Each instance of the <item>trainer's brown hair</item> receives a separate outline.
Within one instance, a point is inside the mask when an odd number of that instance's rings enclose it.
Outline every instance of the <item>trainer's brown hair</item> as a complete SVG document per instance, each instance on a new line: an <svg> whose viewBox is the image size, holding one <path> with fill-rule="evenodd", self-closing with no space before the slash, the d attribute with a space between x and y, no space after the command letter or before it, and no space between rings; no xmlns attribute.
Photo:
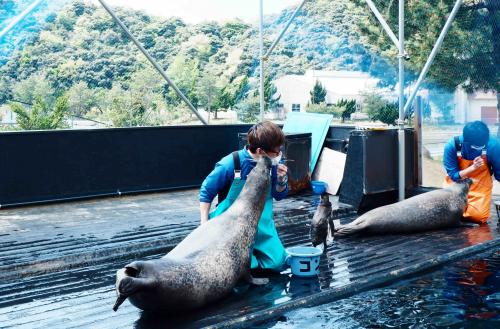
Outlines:
<svg viewBox="0 0 500 329"><path fill-rule="evenodd" d="M258 147L267 152L272 151L277 148L282 146L285 141L285 136L281 129L275 124L269 121L265 121L256 124L250 128L247 135L247 139L249 150L253 153L255 153Z"/></svg>

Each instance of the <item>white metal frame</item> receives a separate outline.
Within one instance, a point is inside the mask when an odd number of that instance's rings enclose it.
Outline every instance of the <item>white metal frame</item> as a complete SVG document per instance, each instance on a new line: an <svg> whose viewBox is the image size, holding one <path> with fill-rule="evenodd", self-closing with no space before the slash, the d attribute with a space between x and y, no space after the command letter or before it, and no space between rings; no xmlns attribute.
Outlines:
<svg viewBox="0 0 500 329"><path fill-rule="evenodd" d="M5 28L0 31L0 39L5 35L16 25L27 15L39 5L43 0L37 0L32 2L29 6L11 21Z"/></svg>
<svg viewBox="0 0 500 329"><path fill-rule="evenodd" d="M398 87L399 101L398 138L399 149L398 166L398 178L399 200L404 200L405 184L405 166L404 162L405 147L404 122L405 116L430 68L457 13L464 0L456 0L455 4L447 19L445 24L420 74L412 92L406 102L404 102L404 87L405 83L404 72L404 61L408 56L405 51L404 46L404 0L398 0L398 38L393 32L381 14L376 7L372 0L364 0L372 11L389 37L398 49L399 89ZM259 0L259 15L260 19L259 30L260 81L260 118L262 122L264 118L264 73L264 61L268 59L270 55L304 5L309 0L303 0L295 10L280 33L264 55L263 42L263 0ZM100 3L138 48L142 52L155 68L188 106L203 124L208 124L205 120L182 92L178 88L173 81L169 79L165 72L143 47L116 15L110 7L106 4L104 0L99 0ZM0 32L0 39L14 26L44 0L36 0Z"/></svg>
<svg viewBox="0 0 500 329"><path fill-rule="evenodd" d="M399 117L397 121L398 131L398 196L400 201L405 198L405 128L404 124L405 114L408 110L438 52L449 29L459 9L464 0L457 0L420 74L413 91L405 104L404 99L404 88L405 84L404 67L404 60L409 58L405 50L404 45L404 0L398 0L398 38L393 32L372 0L364 0L372 11L389 37L398 49L398 78L399 82L398 91ZM260 38L259 42L260 46L260 110L261 122L264 117L264 62L269 56L307 0L303 0L296 9L279 35L267 52L263 56L263 0L260 0Z"/></svg>

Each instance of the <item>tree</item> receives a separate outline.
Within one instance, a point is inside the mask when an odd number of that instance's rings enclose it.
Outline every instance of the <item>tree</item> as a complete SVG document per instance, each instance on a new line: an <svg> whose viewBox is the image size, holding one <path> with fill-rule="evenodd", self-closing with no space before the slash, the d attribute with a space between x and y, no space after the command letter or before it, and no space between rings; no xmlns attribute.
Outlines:
<svg viewBox="0 0 500 329"><path fill-rule="evenodd" d="M104 117L112 122L115 127L130 127L137 126L156 125L161 123L161 119L158 114L164 102L161 95L162 85L162 80L154 70L149 65L142 69L142 70L135 72L129 82L120 84L115 84L111 90L107 92L108 96L107 106L105 110Z"/></svg>
<svg viewBox="0 0 500 329"><path fill-rule="evenodd" d="M468 93L477 90L492 90L497 92L498 108L500 113L500 0L473 0L464 2L428 73L428 80L438 82L440 86L449 90L453 90L458 86L462 86ZM456 0L433 0L425 1L411 0L406 2L405 21L405 48L411 57L405 64L415 72L420 72L423 67L440 32ZM397 50L373 15L366 16L362 21L360 30L374 51L382 54L394 62L397 60ZM384 15L393 30L397 32L398 12L398 6L392 1L375 1L378 8ZM360 8L366 8L366 2L359 0L354 1Z"/></svg>
<svg viewBox="0 0 500 329"><path fill-rule="evenodd" d="M17 124L24 130L38 130L62 128L66 126L64 119L69 110L68 99L66 96L61 96L56 99L53 109L49 107L42 97L36 97L31 109L25 107L19 103L11 102L9 105L11 109L16 115Z"/></svg>
<svg viewBox="0 0 500 329"><path fill-rule="evenodd" d="M314 104L319 104L325 102L327 91L319 81L320 80L316 80L316 82L313 88L310 92L311 98L311 103Z"/></svg>
<svg viewBox="0 0 500 329"><path fill-rule="evenodd" d="M354 100L350 100L342 99L336 103L335 106L341 109L341 118L343 123L346 119L350 119L351 114L355 112L357 107L356 105L356 101Z"/></svg>
<svg viewBox="0 0 500 329"><path fill-rule="evenodd" d="M174 60L167 70L167 74L171 77L178 87L196 108L198 104L197 93L196 87L200 75L199 66L199 61L196 59L191 60L182 55L177 55ZM179 104L181 100L174 91L169 89L169 99Z"/></svg>
<svg viewBox="0 0 500 329"><path fill-rule="evenodd" d="M265 111L274 110L277 106L278 102L281 97L281 95L277 95L277 89L275 85L274 85L270 76L267 76L264 81L264 93Z"/></svg>
<svg viewBox="0 0 500 329"><path fill-rule="evenodd" d="M377 120L389 125L394 125L396 121L399 117L399 107L398 103L387 103L376 111L371 113L370 119L374 121L378 121Z"/></svg>
<svg viewBox="0 0 500 329"><path fill-rule="evenodd" d="M217 118L217 110L220 111L224 111L231 108L235 105L235 99L234 95L230 92L228 83L225 86L221 88L216 99L216 105L215 118Z"/></svg>
<svg viewBox="0 0 500 329"><path fill-rule="evenodd" d="M158 72L148 63L144 63L144 67L141 69L133 73L126 85L126 89L138 99L140 99L145 108L149 109L152 108L158 108L162 102L160 100L161 92L165 82Z"/></svg>
<svg viewBox="0 0 500 329"><path fill-rule="evenodd" d="M217 83L215 76L209 71L205 71L205 73L199 80L197 86L197 98L199 101L199 105L204 106L208 114L209 119L212 110L217 111L217 98L220 91L216 83Z"/></svg>
<svg viewBox="0 0 500 329"><path fill-rule="evenodd" d="M375 93L366 93L364 97L363 107L372 121L380 121L389 125L394 125L396 120L399 118L399 107L398 103L392 103L388 101L381 96Z"/></svg>
<svg viewBox="0 0 500 329"><path fill-rule="evenodd" d="M237 88L234 94L234 102L237 103L241 100L245 98L250 90L248 81L248 77L245 75L241 80L239 83Z"/></svg>
<svg viewBox="0 0 500 329"><path fill-rule="evenodd" d="M2 104L6 102L11 96L11 92L9 87L8 85L8 81L5 79L0 79L0 104Z"/></svg>
<svg viewBox="0 0 500 329"><path fill-rule="evenodd" d="M46 104L52 104L53 100L54 100L53 96L55 93L48 81L44 78L42 74L36 74L28 77L28 78L17 83L13 87L13 93L14 101L18 101L29 104L34 103L37 98L39 98Z"/></svg>
<svg viewBox="0 0 500 329"><path fill-rule="evenodd" d="M327 105L323 102L324 103L314 104L308 104L306 108L306 112L311 113L331 114L332 116L336 118L340 118L344 109L338 107L334 105Z"/></svg>
<svg viewBox="0 0 500 329"><path fill-rule="evenodd" d="M100 99L97 96L96 89L89 89L85 82L80 81L72 86L69 90L67 94L68 95L70 114L77 116L83 116L93 108L91 107L98 107Z"/></svg>
<svg viewBox="0 0 500 329"><path fill-rule="evenodd" d="M146 121L144 120L146 111L147 110L141 102L141 101L136 98L132 99L125 99L115 98L112 103L112 105L108 115L112 122L114 127L130 127L141 126L145 125Z"/></svg>
<svg viewBox="0 0 500 329"><path fill-rule="evenodd" d="M260 102L258 96L251 96L242 101L236 105L236 110L238 115L238 119L243 122L248 123L253 123L259 121L260 107Z"/></svg>
<svg viewBox="0 0 500 329"><path fill-rule="evenodd" d="M233 22L228 22L223 25L221 29L221 34L224 38L228 39L232 39L237 36L241 35L243 32L247 31L250 27L250 26L240 21L231 21Z"/></svg>

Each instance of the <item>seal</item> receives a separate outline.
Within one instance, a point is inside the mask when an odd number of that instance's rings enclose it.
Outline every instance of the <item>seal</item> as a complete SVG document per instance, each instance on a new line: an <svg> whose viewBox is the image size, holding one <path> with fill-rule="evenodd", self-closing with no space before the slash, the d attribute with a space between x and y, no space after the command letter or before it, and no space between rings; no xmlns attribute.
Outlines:
<svg viewBox="0 0 500 329"><path fill-rule="evenodd" d="M310 232L311 243L315 248L317 245L324 244L324 251L326 251L327 244L328 230L329 226L333 235L334 226L332 216L332 206L327 193L323 193L320 197L320 202L317 208L311 221Z"/></svg>
<svg viewBox="0 0 500 329"><path fill-rule="evenodd" d="M335 229L334 238L342 237L360 233L380 234L387 233L409 233L455 226L459 226L465 208L467 204L467 197L469 188L472 183L472 179L466 179L458 183L455 183L446 188L432 191L418 195L396 203L374 209L364 214L349 224L341 226Z"/></svg>
<svg viewBox="0 0 500 329"><path fill-rule="evenodd" d="M268 278L253 278L250 273L250 258L259 220L264 207L266 197L270 184L271 159L262 157L251 171L239 196L228 210L219 216L195 229L171 251L162 258L155 260L134 262L117 271L116 280L117 299L113 308L114 312L128 298L133 305L143 310L168 312L185 311L201 307L230 293L241 278L252 284L267 284Z"/></svg>

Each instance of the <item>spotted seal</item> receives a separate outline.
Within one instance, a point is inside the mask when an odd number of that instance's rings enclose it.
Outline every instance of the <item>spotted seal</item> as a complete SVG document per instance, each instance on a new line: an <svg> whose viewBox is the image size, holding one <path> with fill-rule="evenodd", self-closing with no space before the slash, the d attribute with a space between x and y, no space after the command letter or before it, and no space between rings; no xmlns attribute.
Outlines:
<svg viewBox="0 0 500 329"><path fill-rule="evenodd" d="M332 206L327 193L323 193L320 198L320 202L311 221L310 234L311 241L313 246L324 245L324 250L326 250L327 245L328 229L329 226L333 235L334 226L332 216Z"/></svg>
<svg viewBox="0 0 500 329"><path fill-rule="evenodd" d="M361 233L379 234L386 233L409 233L428 230L431 230L460 225L460 221L467 203L467 197L469 188L472 183L472 179L466 179L458 183L455 183L446 188L439 189L418 195L396 203L374 209L364 214L349 224L337 227L334 231L334 238Z"/></svg>
<svg viewBox="0 0 500 329"><path fill-rule="evenodd" d="M259 220L264 207L267 191L270 185L270 177L271 159L262 156L248 176L241 193L229 209L219 216L198 227L193 231L171 251L160 259L134 262L117 271L116 282L117 300L112 310L116 310L128 298L133 305L143 310L168 312L185 311L201 307L229 294L241 278L253 284L267 284L268 278L253 278L250 273L250 258Z"/></svg>

